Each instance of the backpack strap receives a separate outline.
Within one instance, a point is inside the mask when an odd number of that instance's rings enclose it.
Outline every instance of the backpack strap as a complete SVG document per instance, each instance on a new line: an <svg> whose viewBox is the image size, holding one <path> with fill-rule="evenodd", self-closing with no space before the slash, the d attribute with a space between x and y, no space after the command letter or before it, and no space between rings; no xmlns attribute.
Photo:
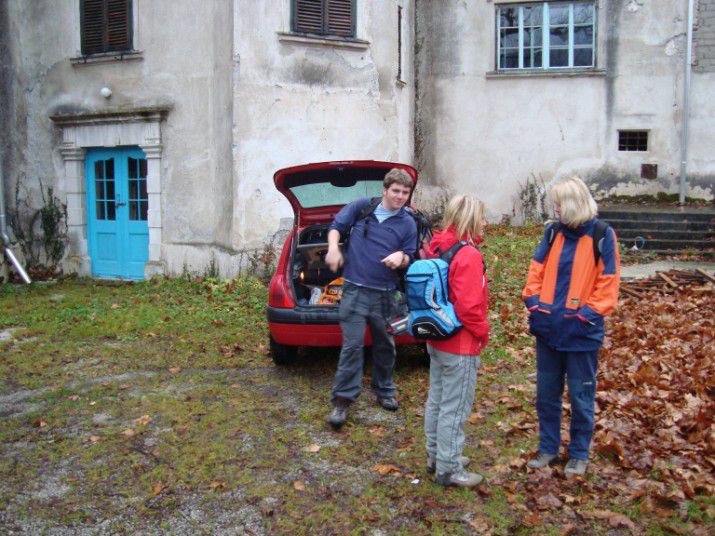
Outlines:
<svg viewBox="0 0 715 536"><path fill-rule="evenodd" d="M549 231L548 240L549 249L550 249L554 241L556 236L561 230L561 224L562 223L558 222L549 225L548 230Z"/></svg>
<svg viewBox="0 0 715 536"><path fill-rule="evenodd" d="M601 256L602 248L604 239L609 229L609 225L605 222L597 218L593 235L593 251L595 263L597 266Z"/></svg>
<svg viewBox="0 0 715 536"><path fill-rule="evenodd" d="M418 210L405 203L404 208L405 212L413 218L417 226L417 239L415 256L418 257L420 251L426 242L427 245L431 241L432 233L431 225L428 219Z"/></svg>
<svg viewBox="0 0 715 536"><path fill-rule="evenodd" d="M440 258L449 264L450 264L457 252L463 247L467 245L467 242L461 241L455 244L446 251L447 252L442 253L440 248Z"/></svg>
<svg viewBox="0 0 715 536"><path fill-rule="evenodd" d="M352 232L355 225L358 222L369 217L374 211L381 202L382 198L380 197L374 197L369 200L367 204L362 207L352 224L345 234L344 242L346 247L349 240L349 237ZM367 234L367 226L365 229L365 234Z"/></svg>
<svg viewBox="0 0 715 536"><path fill-rule="evenodd" d="M359 221L366 218L373 213L382 200L382 197L372 197L369 201L359 212L355 219L354 225Z"/></svg>
<svg viewBox="0 0 715 536"><path fill-rule="evenodd" d="M593 235L593 252L595 264L597 265L601 257L603 241L609 229L609 225L605 222L597 218ZM561 230L561 222L552 224L547 229L548 233L548 244L550 249L554 241L556 236Z"/></svg>

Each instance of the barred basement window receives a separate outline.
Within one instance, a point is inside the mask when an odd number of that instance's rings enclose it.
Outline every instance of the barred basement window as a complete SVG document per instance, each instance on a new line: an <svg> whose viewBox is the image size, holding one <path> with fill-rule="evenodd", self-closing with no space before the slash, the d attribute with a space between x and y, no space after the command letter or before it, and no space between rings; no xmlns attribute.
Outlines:
<svg viewBox="0 0 715 536"><path fill-rule="evenodd" d="M81 47L83 55L88 55L112 52L132 51L132 41L131 0L80 0Z"/></svg>
<svg viewBox="0 0 715 536"><path fill-rule="evenodd" d="M620 151L648 151L648 131L642 130L619 130L618 149Z"/></svg>
<svg viewBox="0 0 715 536"><path fill-rule="evenodd" d="M293 31L300 33L344 37L354 37L355 19L355 0L293 0Z"/></svg>

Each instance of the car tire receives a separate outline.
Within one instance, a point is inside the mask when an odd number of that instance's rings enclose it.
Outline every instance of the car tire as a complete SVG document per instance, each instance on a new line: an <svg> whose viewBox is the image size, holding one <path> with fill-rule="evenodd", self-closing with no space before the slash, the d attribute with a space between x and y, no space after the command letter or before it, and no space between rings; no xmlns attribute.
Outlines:
<svg viewBox="0 0 715 536"><path fill-rule="evenodd" d="M276 365L289 365L295 362L297 355L297 347L284 345L276 342L271 336L270 339L270 350L273 360Z"/></svg>

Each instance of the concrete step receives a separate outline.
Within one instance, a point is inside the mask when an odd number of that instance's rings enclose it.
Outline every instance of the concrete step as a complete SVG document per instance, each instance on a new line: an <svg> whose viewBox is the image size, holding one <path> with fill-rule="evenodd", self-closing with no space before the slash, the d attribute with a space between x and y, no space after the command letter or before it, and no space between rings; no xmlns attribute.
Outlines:
<svg viewBox="0 0 715 536"><path fill-rule="evenodd" d="M712 245L709 247L715 247L715 230L695 231L676 229L619 229L614 226L617 235L620 240L633 238L641 236L647 239L661 239L684 240L708 242Z"/></svg>
<svg viewBox="0 0 715 536"><path fill-rule="evenodd" d="M685 249L700 250L704 250L711 249L715 246L715 242L711 241L710 242L699 240L685 240L663 239L645 239L645 242L631 238L627 239L618 239L626 248L632 247L635 243L641 249L649 251L659 250L681 250Z"/></svg>
<svg viewBox="0 0 715 536"><path fill-rule="evenodd" d="M653 209L631 210L621 210L613 208L604 208L599 210L599 217L607 221L612 220L662 221L683 222L711 222L715 221L715 210L707 210L705 209L680 212L676 209L667 209L661 210Z"/></svg>
<svg viewBox="0 0 715 536"><path fill-rule="evenodd" d="M698 231L702 232L715 231L715 223L702 221L679 221L657 220L646 220L624 219L602 218L607 222L615 229L621 231L633 229L668 230L687 231Z"/></svg>
<svg viewBox="0 0 715 536"><path fill-rule="evenodd" d="M652 249L645 249L640 251L644 253L650 254L654 254L660 256L674 256L681 255L684 251L681 249L666 249L662 250ZM698 251L698 255L704 258L709 262L715 261L715 250L711 249L707 250L702 250Z"/></svg>
<svg viewBox="0 0 715 536"><path fill-rule="evenodd" d="M693 249L703 251L715 248L715 210L709 207L687 207L682 211L676 207L630 206L604 206L599 211L599 217L611 225L615 230L621 243L626 247L631 247L635 244L647 251L667 252L673 250Z"/></svg>

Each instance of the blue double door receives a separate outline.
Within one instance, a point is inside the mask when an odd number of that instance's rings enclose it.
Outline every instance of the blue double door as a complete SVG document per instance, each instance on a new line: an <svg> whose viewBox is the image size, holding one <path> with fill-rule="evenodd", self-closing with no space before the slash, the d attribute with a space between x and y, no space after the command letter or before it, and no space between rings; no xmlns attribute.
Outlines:
<svg viewBox="0 0 715 536"><path fill-rule="evenodd" d="M144 279L144 265L148 260L149 233L148 227L147 160L142 150L137 147L122 147L118 148L95 148L87 150L85 175L87 179L88 241L93 275L101 277L112 277L132 279Z"/></svg>

